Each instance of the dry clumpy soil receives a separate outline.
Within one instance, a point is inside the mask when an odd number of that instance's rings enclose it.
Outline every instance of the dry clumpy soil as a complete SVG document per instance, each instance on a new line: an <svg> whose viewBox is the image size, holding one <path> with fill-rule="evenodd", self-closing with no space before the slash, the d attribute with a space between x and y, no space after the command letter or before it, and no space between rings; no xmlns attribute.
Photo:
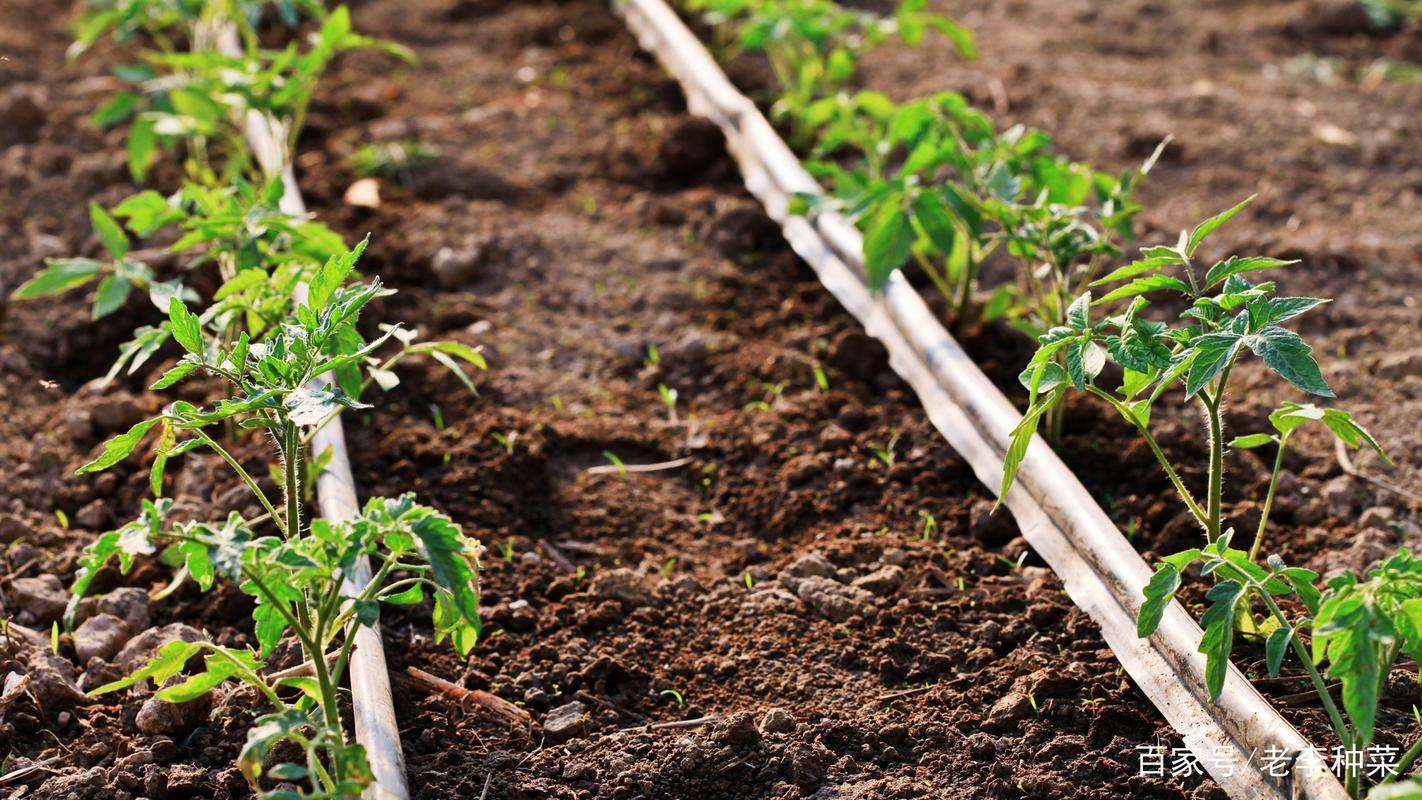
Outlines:
<svg viewBox="0 0 1422 800"><path fill-rule="evenodd" d="M742 189L714 129L686 114L680 95L599 1L369 0L355 5L356 26L413 47L418 67L356 54L324 83L298 156L299 178L314 213L352 238L373 234L362 268L400 290L370 315L484 347L491 361L476 398L435 368L404 367L401 386L348 428L358 484L367 495L415 490L490 546L482 587L489 635L467 662L431 641L424 612L387 614L385 629L412 789L417 798L1053 797L1219 797L1209 780L1137 776L1135 749L1169 733L1058 582L1029 555L1013 524L930 427L875 345L821 289ZM993 77L1008 90L1004 115L1054 130L1067 153L1114 167L1140 157L1138 140L1176 131L1178 155L1150 179L1145 237L1156 238L1257 189L1262 207L1217 243L1301 254L1291 292L1331 292L1341 300L1312 330L1344 402L1372 424L1403 465L1393 480L1415 483L1416 429L1389 407L1412 402L1421 355L1412 307L1419 235L1399 221L1417 202L1416 152L1404 146L1418 91L1388 84L1355 99L1356 88L1263 78L1263 66L1317 50L1352 66L1398 39L1294 30L1290 3L1212 6L1197 17L1178 4L1128 3L1110 12L1036 0L949 8L979 29L983 61L962 67L935 49L871 61L867 81L899 91L959 88L990 104ZM142 696L80 697L166 638L203 633L233 645L250 640L249 605L231 590L146 600L168 572L147 563L128 576L107 575L81 629L50 655L47 642L2 641L0 672L29 679L29 691L0 696L0 740L16 797L247 797L233 765L254 701L234 692L194 709L157 709ZM138 460L91 480L69 477L103 439L169 399L143 392L150 376L94 386L128 330L157 316L137 299L110 320L90 324L83 291L52 304L0 304L0 379L9 410L0 426L0 541L5 544L4 615L44 632L57 614L78 548L136 513L147 471ZM48 255L95 253L85 203L129 194L119 131L100 132L84 119L113 85L100 75L121 56L106 49L67 65L64 20L38 0L0 0L0 30L3 136L0 284L6 295ZM1291 466L1303 494L1280 514L1294 531L1289 554L1303 561L1357 560L1417 530L1401 501L1340 476L1322 442L1307 442ZM1142 453L1126 450L1128 470L1102 471L1124 439L1106 416L1082 405L1070 458L1120 521L1138 520L1143 549L1165 551L1191 537ZM405 182L384 180L379 209L347 208L345 156L364 142L414 139L439 150L437 161ZM171 489L185 513L198 518L246 501L214 462L189 456ZM523 704L536 724L514 728L404 675L408 666ZM1352 152L1318 142L1307 123L1266 124L1306 95L1336 127L1363 135ZM987 330L969 341L997 377L1014 375L1022 348ZM1272 390L1259 384L1234 410L1236 426L1259 423ZM610 453L629 466L686 459L682 465L644 474L591 473ZM1167 444L1185 455L1198 441L1192 419L1168 419ZM1254 29L1280 46L1241 53L1229 43ZM1106 103L1112 62L1135 92ZM1216 56L1181 52L1212 36L1224 39ZM257 470L268 448L249 442L241 454ZM660 401L658 385L677 390L675 420ZM1206 80L1218 94L1178 109ZM1209 122L1211 113L1251 130L1232 134ZM1169 25L1128 24L1128 7ZM676 729L657 724L707 717L715 722ZM1162 120L1139 130L1143 102Z"/></svg>

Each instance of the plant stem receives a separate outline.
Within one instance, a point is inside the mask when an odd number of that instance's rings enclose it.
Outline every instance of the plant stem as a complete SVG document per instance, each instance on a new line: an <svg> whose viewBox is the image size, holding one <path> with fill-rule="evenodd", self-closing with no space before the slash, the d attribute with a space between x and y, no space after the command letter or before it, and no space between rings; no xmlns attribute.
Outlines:
<svg viewBox="0 0 1422 800"><path fill-rule="evenodd" d="M1419 735L1418 739L1406 750L1392 772L1384 777L1379 784L1388 784L1394 782L1403 775L1422 754L1422 735Z"/></svg>
<svg viewBox="0 0 1422 800"><path fill-rule="evenodd" d="M955 314L955 323L960 329L968 314L972 299L972 291L976 270L976 265L970 254L966 260L960 280L957 308Z"/></svg>
<svg viewBox="0 0 1422 800"><path fill-rule="evenodd" d="M1223 456L1225 448L1222 413L1223 401L1229 375L1233 365L1232 360L1221 371L1216 383L1213 396L1207 391L1201 391L1200 400L1207 413L1209 432L1210 458L1208 495L1208 519L1206 523L1207 542L1213 544L1222 533L1222 519L1221 508L1224 467Z"/></svg>
<svg viewBox="0 0 1422 800"><path fill-rule="evenodd" d="M1249 552L1249 559L1252 563L1257 560L1267 525L1281 472L1284 454L1291 431L1281 435L1278 444L1278 450L1266 495L1256 536Z"/></svg>
<svg viewBox="0 0 1422 800"><path fill-rule="evenodd" d="M1207 516L1205 524L1208 544L1212 544L1219 538L1221 531L1221 503L1223 468L1223 430L1218 397L1212 400L1202 393L1201 404L1205 408L1208 420L1210 453L1207 502Z"/></svg>
<svg viewBox="0 0 1422 800"><path fill-rule="evenodd" d="M1110 403L1124 418L1134 426L1143 438L1192 514L1200 524L1204 525L1206 521L1205 513L1183 482L1145 425L1138 420L1130 409L1110 394L1093 385L1088 385L1087 390Z"/></svg>
<svg viewBox="0 0 1422 800"><path fill-rule="evenodd" d="M192 429L197 437L221 456L224 460L253 492L266 511L270 514L274 523L278 525L284 535L288 535L288 528L278 516L274 506L254 480L234 457L214 440L200 429Z"/></svg>
<svg viewBox="0 0 1422 800"><path fill-rule="evenodd" d="M300 472L306 466L302 455L303 449L299 427L287 420L283 424L283 454L285 465L286 518L288 539L298 535L301 529L300 499Z"/></svg>
<svg viewBox="0 0 1422 800"><path fill-rule="evenodd" d="M1298 634L1297 628L1291 625L1273 598L1262 583L1251 579L1252 583L1278 623L1290 629L1290 643L1309 675L1316 692L1320 698L1333 728L1345 750L1351 750L1354 738L1351 731L1344 721L1310 655ZM1353 796L1356 796L1356 770L1350 770L1349 781L1354 787Z"/></svg>
<svg viewBox="0 0 1422 800"><path fill-rule="evenodd" d="M946 281L929 259L921 252L913 252L914 257L922 269L930 278L941 295L949 302L953 302L956 292ZM961 315L954 319L955 325L961 321Z"/></svg>

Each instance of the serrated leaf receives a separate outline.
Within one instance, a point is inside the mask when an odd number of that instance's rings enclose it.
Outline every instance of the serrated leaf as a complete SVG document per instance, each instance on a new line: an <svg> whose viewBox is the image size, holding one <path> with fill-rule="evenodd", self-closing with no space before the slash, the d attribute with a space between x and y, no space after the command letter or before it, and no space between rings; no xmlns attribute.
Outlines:
<svg viewBox="0 0 1422 800"><path fill-rule="evenodd" d="M1003 476L995 509L1003 503L1013 483L1042 417L1058 400L1064 391L1064 387L1057 387L1038 399L1027 411L1012 432L1009 446L1004 454Z"/></svg>
<svg viewBox="0 0 1422 800"><path fill-rule="evenodd" d="M311 279L309 284L308 305L312 308L319 310L325 308L353 270L356 262L364 251L369 241L368 236L348 252L328 259L322 267Z"/></svg>
<svg viewBox="0 0 1422 800"><path fill-rule="evenodd" d="M1293 385L1306 392L1323 397L1334 397L1333 393L1323 378L1317 363L1311 355L1312 348L1302 341L1298 335L1286 329L1273 326L1268 326L1248 338L1251 349L1264 361L1267 366Z"/></svg>
<svg viewBox="0 0 1422 800"><path fill-rule="evenodd" d="M1212 333L1197 338L1191 342L1191 347L1196 354L1190 367L1186 382L1186 399L1192 398L1209 384L1235 357L1241 344L1243 337L1232 333Z"/></svg>
<svg viewBox="0 0 1422 800"><path fill-rule="evenodd" d="M1168 255L1142 259L1123 266L1090 283L1093 287L1104 284L1134 278L1145 273L1184 263L1173 251Z"/></svg>
<svg viewBox="0 0 1422 800"><path fill-rule="evenodd" d="M95 232L104 248L116 259L120 259L129 252L129 241L121 226L97 203L91 202L89 208L91 222Z"/></svg>
<svg viewBox="0 0 1422 800"><path fill-rule="evenodd" d="M1073 340L1066 348L1067 373L1074 387L1079 391L1085 391L1085 387L1092 382L1105 366L1106 352L1100 345L1093 341Z"/></svg>
<svg viewBox="0 0 1422 800"><path fill-rule="evenodd" d="M119 680L101 686L91 691L90 695L97 696L129 687L150 678L160 686L169 678L181 672L187 661L202 650L203 646L196 642L172 641L160 647L148 664L142 668Z"/></svg>
<svg viewBox="0 0 1422 800"><path fill-rule="evenodd" d="M908 216L895 200L882 206L872 219L864 237L864 254L867 277L870 288L877 291L884 287L893 271L901 267L909 257L914 235Z"/></svg>
<svg viewBox="0 0 1422 800"><path fill-rule="evenodd" d="M1089 315L1092 294L1088 291L1076 298L1069 306L1066 313L1066 321L1068 326L1079 331L1084 331L1090 326Z"/></svg>
<svg viewBox="0 0 1422 800"><path fill-rule="evenodd" d="M1256 329L1268 324L1277 324L1291 320L1315 308L1332 301L1326 299L1314 298L1289 297L1285 298L1271 298L1260 300L1250 304L1250 318L1252 327Z"/></svg>
<svg viewBox="0 0 1422 800"><path fill-rule="evenodd" d="M199 317L188 310L185 304L177 296L170 299L168 308L170 325L169 330L175 341L189 353L201 358L204 352L201 329L201 322Z"/></svg>
<svg viewBox="0 0 1422 800"><path fill-rule="evenodd" d="M1112 291L1095 301L1096 306L1118 299L1140 295L1148 292L1164 290L1176 291L1187 295L1191 294L1191 289L1186 283L1175 277L1157 274L1134 279L1130 282Z"/></svg>
<svg viewBox="0 0 1422 800"><path fill-rule="evenodd" d="M185 377L190 374L201 366L192 356L188 355L167 371L148 388L153 391L157 391L168 388L177 383Z"/></svg>
<svg viewBox="0 0 1422 800"><path fill-rule="evenodd" d="M108 469L131 454L151 428L159 422L161 418L154 418L136 423L125 433L110 439L104 443L104 451L99 457L78 469L76 475Z"/></svg>
<svg viewBox="0 0 1422 800"><path fill-rule="evenodd" d="M1240 600L1245 596L1243 585L1234 580L1225 580L1218 583L1207 592L1206 598L1211 604L1199 622L1205 630L1198 651L1206 656L1206 687L1212 702L1217 701L1222 691L1234 638L1234 621Z"/></svg>
<svg viewBox="0 0 1422 800"><path fill-rule="evenodd" d="M92 319L96 320L109 315L118 310L126 300L132 287L131 283L127 279L114 275L108 275L100 282L95 297L92 309Z"/></svg>
<svg viewBox="0 0 1422 800"><path fill-rule="evenodd" d="M1239 212L1248 206L1258 195L1251 195L1239 204L1228 210L1203 222L1193 230L1189 237L1185 250L1185 254L1192 257L1199 245L1207 237Z"/></svg>
<svg viewBox="0 0 1422 800"><path fill-rule="evenodd" d="M1250 272L1293 265L1300 262L1296 260L1284 260L1266 257L1242 257L1232 256L1227 259L1217 263L1209 269L1206 275L1204 288L1208 289L1232 276Z"/></svg>
<svg viewBox="0 0 1422 800"><path fill-rule="evenodd" d="M1064 367L1055 361L1046 361L1040 368L1031 365L1019 374L1018 380L1025 388L1038 392L1049 392L1070 380ZM1034 379L1036 383L1034 390Z"/></svg>
<svg viewBox="0 0 1422 800"><path fill-rule="evenodd" d="M1277 677L1292 634L1291 628L1278 627L1270 633L1266 642L1266 666L1270 677Z"/></svg>
<svg viewBox="0 0 1422 800"><path fill-rule="evenodd" d="M1180 570L1171 563L1160 564L1143 590L1146 598L1140 609L1137 622L1137 635L1141 638L1146 638L1152 635L1158 627L1165 611L1180 586Z"/></svg>
<svg viewBox="0 0 1422 800"><path fill-rule="evenodd" d="M20 299L33 299L55 295L84 284L90 281L99 274L102 264L92 259L76 258L67 259L46 259L44 269L15 290L13 297Z"/></svg>

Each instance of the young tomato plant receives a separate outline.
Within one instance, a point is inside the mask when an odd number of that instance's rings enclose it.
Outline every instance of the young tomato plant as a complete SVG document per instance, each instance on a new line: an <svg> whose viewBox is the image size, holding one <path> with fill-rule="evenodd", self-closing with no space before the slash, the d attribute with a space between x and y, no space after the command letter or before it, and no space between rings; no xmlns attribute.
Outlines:
<svg viewBox="0 0 1422 800"><path fill-rule="evenodd" d="M771 109L773 119L789 121L796 144L808 145L816 127L809 115L815 100L832 97L849 86L857 72L859 59L866 50L897 34L908 46L917 46L930 28L946 36L966 58L976 57L971 33L947 17L926 11L926 0L901 0L893 17L881 17L868 12L847 8L830 0L689 0L688 9L700 12L719 33L727 59L742 51L764 52L778 83L780 96Z"/></svg>
<svg viewBox="0 0 1422 800"><path fill-rule="evenodd" d="M1370 447L1386 460L1378 442L1343 410L1287 402L1269 417L1272 430L1236 437L1229 446L1242 449L1274 445L1278 450L1253 543L1247 551L1231 546L1236 534L1221 516L1225 444L1222 412L1233 367L1249 351L1290 385L1316 396L1332 397L1307 344L1281 325L1328 301L1319 298L1277 297L1273 282L1253 284L1243 275L1293 263L1264 257L1229 257L1200 272L1193 260L1204 239L1248 205L1248 200L1183 234L1176 246L1145 248L1141 258L1094 283L1126 282L1094 303L1086 292L1067 308L1065 324L1048 330L1020 380L1029 391L1029 408L1013 435L1005 460L1002 493L1007 493L1042 417L1071 389L1098 397L1114 408L1141 436L1204 533L1204 545L1162 558L1146 587L1137 630L1142 637L1153 635L1191 566L1214 581L1207 594L1199 651L1206 656L1206 687L1212 700L1220 696L1238 635L1263 644L1269 674L1277 675L1289 650L1299 659L1343 748L1362 754L1374 740L1379 690L1397 657L1422 655L1422 564L1403 550L1361 580L1346 573L1320 589L1316 572L1288 565L1276 554L1259 561L1287 446L1299 427L1316 422L1349 447ZM1167 390L1177 387L1203 411L1209 445L1205 501L1199 502L1150 432L1151 410ZM1144 317L1146 292L1169 292L1180 296L1186 306L1176 327ZM1343 782L1353 798L1361 796L1364 776L1361 761L1346 761ZM1113 392L1096 384L1108 361L1122 368L1122 385ZM1126 310L1093 322L1092 305L1129 299ZM1406 752L1397 773L1404 773L1422 751L1422 743ZM1324 678L1341 683L1340 704Z"/></svg>
<svg viewBox="0 0 1422 800"><path fill-rule="evenodd" d="M412 495L372 499L356 519L339 522L307 518L302 482L307 433L339 409L366 408L329 378L345 368L360 367L397 329L352 352L339 352L338 337L353 325L362 307L381 294L379 283L342 285L352 270L358 250L331 261L311 280L309 302L256 342L244 330L230 346L203 333L203 321L175 297L170 304L168 330L187 354L151 387L162 390L199 371L221 377L232 392L206 409L182 400L105 443L102 455L79 470L80 475L110 468L131 454L150 434L157 433L150 486L161 496L164 469L171 458L201 447L217 453L266 511L250 520L233 511L220 523L165 524L166 499L148 502L140 519L99 538L81 558L70 615L100 569L113 560L126 572L137 557L155 554L161 546L205 590L220 576L255 598L256 654L204 642L169 644L142 670L97 692L112 691L151 677L161 683L178 674L193 656L204 655L204 670L160 691L161 699L182 703L230 679L256 686L275 710L257 720L238 762L255 786L261 775L309 784L298 796L332 798L356 795L371 778L359 745L348 744L341 726L337 695L358 626L375 624L381 603L416 603L433 594L435 634L467 654L478 636L477 545L444 515L415 503ZM270 498L239 460L209 430L229 421L272 437L283 467L283 495ZM278 642L289 634L312 666L313 676L268 683L259 672ZM296 743L306 762L265 768L266 758L281 740ZM373 577L362 585L351 584L357 561L367 555L377 562ZM276 690L286 685L302 692L301 699L289 705Z"/></svg>

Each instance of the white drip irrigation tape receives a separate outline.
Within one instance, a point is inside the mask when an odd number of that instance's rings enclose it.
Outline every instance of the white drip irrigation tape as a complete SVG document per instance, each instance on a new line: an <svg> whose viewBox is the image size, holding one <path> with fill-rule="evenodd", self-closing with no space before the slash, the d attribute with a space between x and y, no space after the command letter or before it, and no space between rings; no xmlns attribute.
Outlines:
<svg viewBox="0 0 1422 800"><path fill-rule="evenodd" d="M365 800L408 800L410 795L386 662L379 627L355 625L355 641L348 665L356 739L365 747L374 780L364 794ZM339 415L319 429L308 445L311 453L331 452L331 458L317 479L316 488L322 517L333 522L347 520L359 514L359 503ZM286 136L279 123L254 110L247 111L244 122L246 138L259 165L267 175L280 174L284 187L280 208L291 215L303 215L307 212L287 153ZM368 560L362 556L353 574L345 577L345 590L352 595L361 591L373 577ZM229 54L242 52L235 31L228 27L218 33L218 48ZM303 282L293 292L294 303L305 304L308 288ZM328 388L325 376L314 380L314 389Z"/></svg>
<svg viewBox="0 0 1422 800"><path fill-rule="evenodd" d="M1211 704L1205 688L1203 656L1196 651L1202 631L1178 603L1171 603L1156 634L1147 640L1136 636L1135 623L1150 570L1087 491L1045 443L1034 442L1005 501L1028 541L1061 578L1070 598L1091 616L1122 665L1219 785L1235 800L1344 800L1348 795L1328 770L1270 768L1266 753L1284 753L1276 764L1292 765L1311 745L1231 665L1220 701ZM991 490L998 490L1004 451L1020 415L952 338L905 279L896 272L883 292L871 293L864 282L860 233L838 213L817 213L812 220L786 213L794 192L821 190L752 102L732 85L702 44L663 0L624 0L614 5L640 41L682 85L690 110L719 124L750 191L782 227L786 239L837 299L887 348L892 368L914 388L934 425Z"/></svg>

